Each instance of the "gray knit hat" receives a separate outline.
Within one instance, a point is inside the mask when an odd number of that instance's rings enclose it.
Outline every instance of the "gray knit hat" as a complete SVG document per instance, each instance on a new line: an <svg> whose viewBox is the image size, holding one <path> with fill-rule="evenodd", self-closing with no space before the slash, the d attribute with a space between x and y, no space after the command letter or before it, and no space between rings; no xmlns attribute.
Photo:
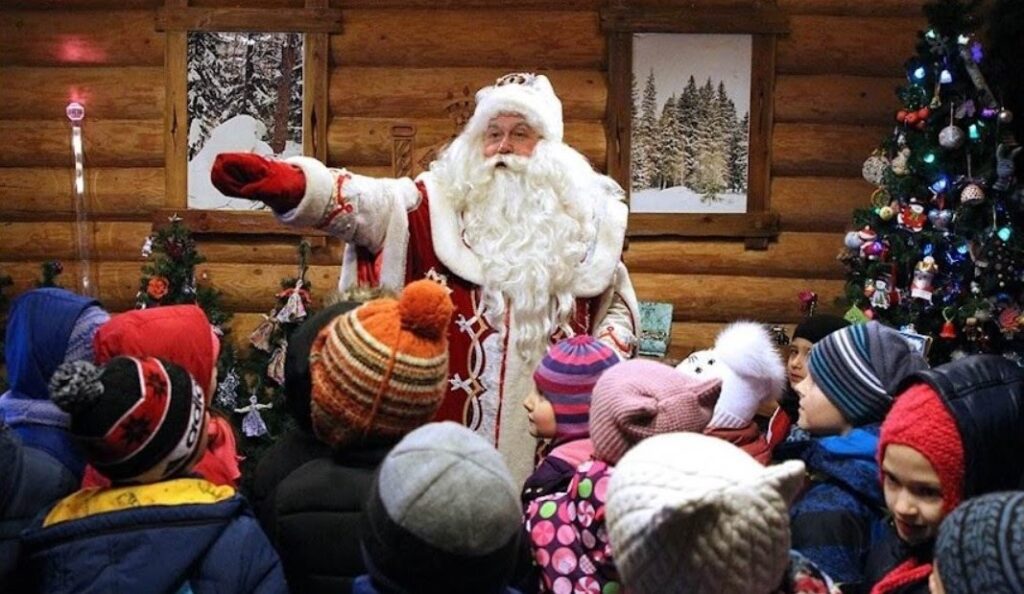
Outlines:
<svg viewBox="0 0 1024 594"><path fill-rule="evenodd" d="M367 503L363 533L364 558L371 577L383 590L428 593L438 592L474 594L498 593L506 587L515 566L522 515L519 493L501 456L493 446L468 428L452 422L427 424L407 434L384 459Z"/></svg>
<svg viewBox="0 0 1024 594"><path fill-rule="evenodd" d="M985 495L969 500L960 506L942 522L936 544L935 556L941 581L947 594L967 594L983 592L987 594L1024 594L1024 492L1004 492Z"/></svg>
<svg viewBox="0 0 1024 594"><path fill-rule="evenodd" d="M926 361L897 331L873 321L840 329L826 336L812 347L808 363L809 372L813 380L829 400L854 427L882 421L893 402L893 397L902 381L913 373L928 368Z"/></svg>

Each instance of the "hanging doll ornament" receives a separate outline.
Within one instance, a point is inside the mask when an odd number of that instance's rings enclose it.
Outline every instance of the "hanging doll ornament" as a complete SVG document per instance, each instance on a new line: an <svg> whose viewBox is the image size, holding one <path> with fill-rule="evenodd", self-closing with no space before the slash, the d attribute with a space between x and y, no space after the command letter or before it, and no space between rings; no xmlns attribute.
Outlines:
<svg viewBox="0 0 1024 594"><path fill-rule="evenodd" d="M150 234L145 240L141 249L141 253L142 257L147 259L151 256L153 249L153 238Z"/></svg>
<svg viewBox="0 0 1024 594"><path fill-rule="evenodd" d="M864 294L869 300L872 308L877 309L887 309L892 305L891 296L891 282L888 275L883 275L878 278L873 280L869 279L865 287Z"/></svg>
<svg viewBox="0 0 1024 594"><path fill-rule="evenodd" d="M862 177L869 183L876 186L880 186L883 184L885 172L890 169L890 164L889 160L885 158L881 150L875 150L865 161L862 168Z"/></svg>
<svg viewBox="0 0 1024 594"><path fill-rule="evenodd" d="M279 385L283 385L285 380L284 374L287 345L287 340L280 340L272 354L267 367L267 377L274 381Z"/></svg>
<svg viewBox="0 0 1024 594"><path fill-rule="evenodd" d="M924 227L928 220L925 210L924 204L917 198L911 198L910 202L902 206L897 220L900 225L915 233L920 232Z"/></svg>
<svg viewBox="0 0 1024 594"><path fill-rule="evenodd" d="M263 320L250 335L250 342L253 347L264 352L270 352L271 348L270 339L277 326L277 322L275 318L273 310L268 315L264 315Z"/></svg>
<svg viewBox="0 0 1024 594"><path fill-rule="evenodd" d="M293 323L303 320L307 314L305 307L309 300L308 292L303 289L303 282L300 277L296 282L294 288L287 289L278 294L278 298L287 297L285 305L279 310L274 318L277 321L283 323Z"/></svg>
<svg viewBox="0 0 1024 594"><path fill-rule="evenodd" d="M938 269L937 264L932 256L927 256L916 265L913 275L913 280L911 286L911 294L912 298L923 299L931 304L933 292L933 278Z"/></svg>
<svg viewBox="0 0 1024 594"><path fill-rule="evenodd" d="M906 176L909 172L909 165L908 163L911 153L910 147L902 147L891 162L891 169L894 174L898 176Z"/></svg>
<svg viewBox="0 0 1024 594"><path fill-rule="evenodd" d="M235 407L237 403L236 389L241 385L240 379L235 369L231 368L220 383L218 385L216 393L216 403L223 408L231 409Z"/></svg>
<svg viewBox="0 0 1024 594"><path fill-rule="evenodd" d="M992 186L993 189L1001 192L1007 190L1013 186L1014 180L1015 167L1014 160L1024 147L1019 146L1015 148L1011 149L1006 145L1002 143L998 145L996 153L996 168L997 180Z"/></svg>
<svg viewBox="0 0 1024 594"><path fill-rule="evenodd" d="M249 406L234 409L236 413L245 414L242 421L242 433L251 438L262 436L268 434L268 429L259 411L262 409L267 409L272 408L272 404L262 404L258 402L258 397L254 391L249 400Z"/></svg>

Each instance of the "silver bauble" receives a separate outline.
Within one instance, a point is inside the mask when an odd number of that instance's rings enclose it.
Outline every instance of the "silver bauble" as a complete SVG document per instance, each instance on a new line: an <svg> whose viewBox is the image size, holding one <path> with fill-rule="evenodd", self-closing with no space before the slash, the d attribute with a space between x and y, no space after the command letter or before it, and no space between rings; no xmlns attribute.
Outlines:
<svg viewBox="0 0 1024 594"><path fill-rule="evenodd" d="M949 125L941 130L938 137L939 143L943 148L952 150L961 147L965 140L965 134L962 129L954 125Z"/></svg>

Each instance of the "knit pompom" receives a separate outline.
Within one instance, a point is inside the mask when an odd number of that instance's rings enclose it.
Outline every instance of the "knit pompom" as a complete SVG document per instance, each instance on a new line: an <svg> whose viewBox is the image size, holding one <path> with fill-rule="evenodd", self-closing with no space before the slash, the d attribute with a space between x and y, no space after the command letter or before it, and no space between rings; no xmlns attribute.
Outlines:
<svg viewBox="0 0 1024 594"><path fill-rule="evenodd" d="M432 280L420 280L407 285L401 294L399 305L402 328L428 339L436 339L444 334L451 319L454 307L446 288Z"/></svg>
<svg viewBox="0 0 1024 594"><path fill-rule="evenodd" d="M102 369L87 361L80 360L62 364L57 368L50 380L49 387L51 399L59 408L73 415L89 409L103 395L104 387L100 380Z"/></svg>

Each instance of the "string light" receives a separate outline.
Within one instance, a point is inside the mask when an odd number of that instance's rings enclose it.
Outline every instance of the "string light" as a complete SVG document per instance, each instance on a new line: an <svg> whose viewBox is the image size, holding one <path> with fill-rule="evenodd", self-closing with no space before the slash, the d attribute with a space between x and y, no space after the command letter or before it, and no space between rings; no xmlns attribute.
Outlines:
<svg viewBox="0 0 1024 594"><path fill-rule="evenodd" d="M935 154L933 153L926 153L922 159L923 162L927 164L931 164L935 162L936 158Z"/></svg>
<svg viewBox="0 0 1024 594"><path fill-rule="evenodd" d="M1009 227L1003 227L998 230L997 234L1000 239L1004 242L1008 242L1012 234L1012 229Z"/></svg>
<svg viewBox="0 0 1024 594"><path fill-rule="evenodd" d="M919 81L924 79L926 75L926 69L922 66L918 66L913 72L913 77Z"/></svg>

